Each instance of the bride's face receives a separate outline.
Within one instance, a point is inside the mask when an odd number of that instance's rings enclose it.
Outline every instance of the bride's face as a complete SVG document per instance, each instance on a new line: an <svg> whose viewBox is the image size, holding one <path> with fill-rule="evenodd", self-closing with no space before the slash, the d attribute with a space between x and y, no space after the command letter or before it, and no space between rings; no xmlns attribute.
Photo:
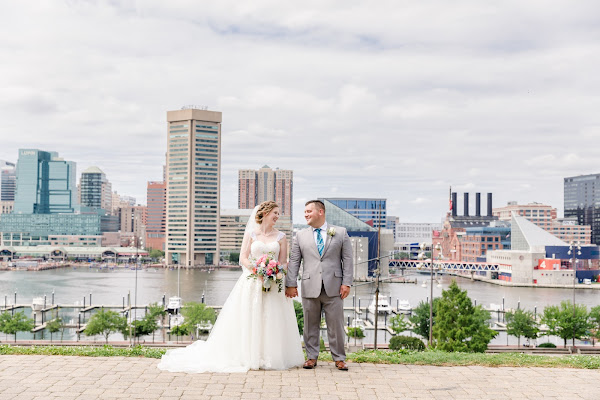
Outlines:
<svg viewBox="0 0 600 400"><path fill-rule="evenodd" d="M280 215L279 213L279 209L280 208L276 207L263 218L263 223L265 223L268 225L275 225Z"/></svg>

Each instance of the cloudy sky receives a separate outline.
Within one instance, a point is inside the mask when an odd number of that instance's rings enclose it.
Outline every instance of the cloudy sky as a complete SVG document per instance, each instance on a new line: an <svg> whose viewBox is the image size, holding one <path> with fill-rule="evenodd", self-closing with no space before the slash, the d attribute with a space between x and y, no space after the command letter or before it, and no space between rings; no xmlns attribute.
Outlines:
<svg viewBox="0 0 600 400"><path fill-rule="evenodd" d="M449 185L460 192L493 192L496 207L510 201L548 203L563 211L563 177L600 172L598 161L600 138L600 3L593 1L372 1L303 1L295 8L283 1L72 1L8 2L0 2L0 109L1 131L0 159L16 161L19 147L52 150L77 163L79 172L93 164L103 169L117 191L145 202L146 181L161 179L166 147L166 111L192 104L223 112L222 208L237 208L237 170L265 165L295 170L295 221L300 221L304 201L317 197L387 197L388 213L408 222L438 222L447 210Z"/></svg>

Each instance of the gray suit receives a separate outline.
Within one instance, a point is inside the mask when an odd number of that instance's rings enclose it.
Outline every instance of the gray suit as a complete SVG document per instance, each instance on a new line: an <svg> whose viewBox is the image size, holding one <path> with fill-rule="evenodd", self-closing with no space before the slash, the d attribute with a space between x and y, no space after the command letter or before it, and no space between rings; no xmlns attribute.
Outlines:
<svg viewBox="0 0 600 400"><path fill-rule="evenodd" d="M345 353L343 301L340 296L340 289L341 285L351 286L353 281L353 264L351 243L345 228L334 226L328 226L336 231L334 236L327 236L323 256L319 255L312 228L307 228L298 232L292 245L286 280L286 287L297 287L297 280L301 262L303 266L301 289L304 314L304 342L308 359L317 359L319 352L319 345L321 312L324 311L327 325L327 330L331 352L334 361L345 360ZM327 235L325 231L321 234Z"/></svg>

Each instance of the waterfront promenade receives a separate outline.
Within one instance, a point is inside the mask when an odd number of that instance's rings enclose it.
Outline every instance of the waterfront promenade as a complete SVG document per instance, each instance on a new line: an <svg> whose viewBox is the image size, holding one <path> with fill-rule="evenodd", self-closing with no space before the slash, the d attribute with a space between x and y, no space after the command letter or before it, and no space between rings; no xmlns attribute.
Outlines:
<svg viewBox="0 0 600 400"><path fill-rule="evenodd" d="M600 375L598 370L538 368L439 367L431 366L359 364L351 363L349 372L336 371L332 363L320 363L316 370L293 369L285 371L252 371L240 374L191 374L163 372L157 369L158 360L146 358L42 356L0 356L0 400L33 399L177 399L257 399L298 398L331 400L338 399L473 399L598 399L596 383Z"/></svg>

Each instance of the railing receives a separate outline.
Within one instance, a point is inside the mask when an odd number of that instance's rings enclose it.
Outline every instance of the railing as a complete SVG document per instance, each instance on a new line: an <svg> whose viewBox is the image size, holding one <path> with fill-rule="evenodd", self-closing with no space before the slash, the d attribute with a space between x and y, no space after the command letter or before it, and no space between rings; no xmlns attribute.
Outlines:
<svg viewBox="0 0 600 400"><path fill-rule="evenodd" d="M451 261L434 261L435 269L446 270L475 271L499 271L501 264L495 263L486 263ZM418 269L430 270L431 261L407 260L389 260L389 267L404 269Z"/></svg>

